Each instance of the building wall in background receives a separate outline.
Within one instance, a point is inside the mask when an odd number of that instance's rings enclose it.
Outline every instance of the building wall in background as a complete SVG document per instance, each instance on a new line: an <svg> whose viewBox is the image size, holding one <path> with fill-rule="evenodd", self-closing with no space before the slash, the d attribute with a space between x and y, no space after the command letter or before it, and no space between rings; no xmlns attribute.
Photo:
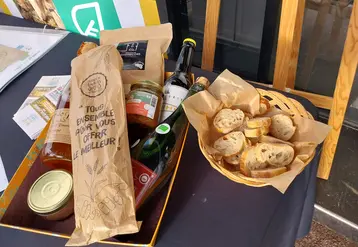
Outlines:
<svg viewBox="0 0 358 247"><path fill-rule="evenodd" d="M248 79L255 80L257 77L264 20L265 16L266 0L227 0L221 2L220 14L218 28L218 35L215 59L214 70L218 72L222 71L227 68L233 72L238 74ZM206 0L198 0L176 1L179 3L174 3L169 0L157 0L161 22L165 22L169 21L173 23L174 31L174 35L173 46L180 46L182 40L175 39L183 39L187 36L195 38L197 42L196 53L194 59L194 66L201 67L202 47L205 21L206 5ZM180 29L181 35L179 35L177 29ZM179 51L177 47L174 51ZM186 19L187 25L184 24ZM175 56L171 58L175 59Z"/></svg>

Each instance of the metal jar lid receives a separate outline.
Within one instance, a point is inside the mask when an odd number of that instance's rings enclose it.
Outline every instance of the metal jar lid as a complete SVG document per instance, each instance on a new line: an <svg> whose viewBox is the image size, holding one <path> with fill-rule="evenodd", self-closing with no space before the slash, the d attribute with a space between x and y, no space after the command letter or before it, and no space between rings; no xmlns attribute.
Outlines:
<svg viewBox="0 0 358 247"><path fill-rule="evenodd" d="M161 92L163 92L163 87L159 84L153 81L149 80L144 80L142 81L138 81L133 84L132 84L131 89L132 91L135 87L139 88L137 87L149 87L157 90Z"/></svg>
<svg viewBox="0 0 358 247"><path fill-rule="evenodd" d="M60 209L67 204L73 193L73 180L71 174L65 171L61 170L53 170L44 174L37 179L31 187L29 191L27 200L29 208L35 212L39 214L49 214L55 212Z"/></svg>

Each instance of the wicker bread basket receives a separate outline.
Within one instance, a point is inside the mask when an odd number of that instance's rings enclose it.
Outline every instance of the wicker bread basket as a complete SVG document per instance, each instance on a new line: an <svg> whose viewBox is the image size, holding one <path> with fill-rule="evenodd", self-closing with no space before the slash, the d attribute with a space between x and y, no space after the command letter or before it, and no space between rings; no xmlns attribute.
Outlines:
<svg viewBox="0 0 358 247"><path fill-rule="evenodd" d="M257 88L257 89L261 96L269 100L271 107L275 107L292 115L290 116L296 116L298 115L304 118L313 119L312 115L308 112L305 109L296 99L288 98L282 94L274 91L268 91L263 89ZM261 187L268 186L269 184L258 180L254 178L247 177L239 172L233 172L226 169L210 161L211 160L202 143L199 137L198 139L200 148L204 156L208 160L212 167L225 176L231 180L235 182L245 184L249 186L257 187ZM308 165L315 155L315 151L312 156L305 162L305 167Z"/></svg>

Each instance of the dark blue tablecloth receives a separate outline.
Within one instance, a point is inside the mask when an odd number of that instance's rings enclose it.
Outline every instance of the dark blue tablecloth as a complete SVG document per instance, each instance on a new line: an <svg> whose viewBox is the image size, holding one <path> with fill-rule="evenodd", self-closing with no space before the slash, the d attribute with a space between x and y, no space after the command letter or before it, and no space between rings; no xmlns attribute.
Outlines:
<svg viewBox="0 0 358 247"><path fill-rule="evenodd" d="M255 247L293 247L296 239L306 235L309 231L312 218L316 186L316 177L318 162L318 153L311 163L295 180L284 195L271 187L255 188L235 183L224 177L213 169L201 154L197 141L197 135L194 129L190 128L178 173L159 233L157 247L226 246ZM13 115L41 77L45 75L70 75L70 63L82 41L91 39L74 34L70 34L44 57L15 80L0 94L0 151L8 177L11 178L30 147L32 142L12 119ZM58 238L23 232L16 230L0 228L0 240L1 246L23 247L64 246L66 240ZM35 27L42 27L42 25L0 14L0 25L9 25ZM317 109L308 101L300 97L289 95L302 103L313 116L317 116ZM195 76L207 76L212 82L215 78L216 74L193 68ZM174 67L174 62L168 61L166 67L166 71L172 71Z"/></svg>

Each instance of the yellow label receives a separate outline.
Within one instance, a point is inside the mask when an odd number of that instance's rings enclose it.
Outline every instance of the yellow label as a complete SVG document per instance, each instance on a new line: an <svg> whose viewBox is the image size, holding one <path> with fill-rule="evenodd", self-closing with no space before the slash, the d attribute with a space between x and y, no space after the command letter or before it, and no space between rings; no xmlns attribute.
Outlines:
<svg viewBox="0 0 358 247"><path fill-rule="evenodd" d="M56 109L56 107L50 100L43 96L32 102L30 104L35 111L43 118L46 122L49 121L53 113Z"/></svg>
<svg viewBox="0 0 358 247"><path fill-rule="evenodd" d="M57 142L60 143L71 144L71 141L69 129L69 109L63 108L65 109L57 109L54 114L52 120L48 133L46 138L45 143Z"/></svg>

